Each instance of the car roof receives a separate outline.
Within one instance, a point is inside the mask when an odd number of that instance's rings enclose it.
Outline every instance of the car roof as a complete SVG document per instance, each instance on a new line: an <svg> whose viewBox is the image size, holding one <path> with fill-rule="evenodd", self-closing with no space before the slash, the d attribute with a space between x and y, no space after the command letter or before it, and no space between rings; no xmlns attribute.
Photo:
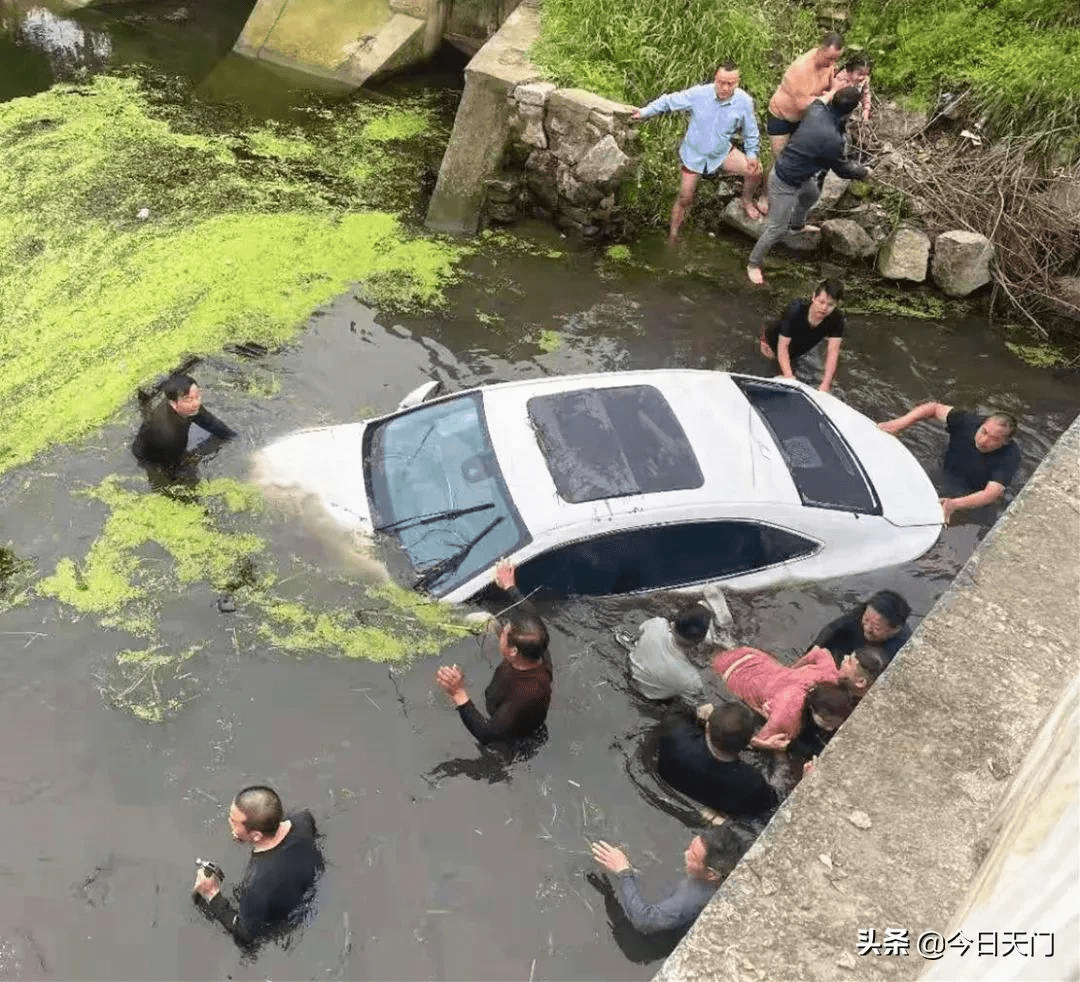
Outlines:
<svg viewBox="0 0 1080 982"><path fill-rule="evenodd" d="M648 507L648 521L657 520L665 508L679 509L693 506L773 503L802 507L793 480L770 433L728 373L690 370L651 370L533 379L482 387L487 425L503 474L523 520L534 535L594 518L599 513L626 513ZM582 390L612 389L630 386L649 386L658 390L674 414L694 453L702 480L698 486L570 502L560 495L529 411L529 399Z"/></svg>

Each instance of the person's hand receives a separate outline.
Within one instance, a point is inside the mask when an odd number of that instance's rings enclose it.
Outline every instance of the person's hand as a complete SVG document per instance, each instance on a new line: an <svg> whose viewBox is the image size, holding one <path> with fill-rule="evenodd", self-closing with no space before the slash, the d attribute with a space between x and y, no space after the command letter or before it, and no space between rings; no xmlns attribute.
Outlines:
<svg viewBox="0 0 1080 982"><path fill-rule="evenodd" d="M804 762L802 770L802 776L804 778L813 772L817 758L816 756Z"/></svg>
<svg viewBox="0 0 1080 982"><path fill-rule="evenodd" d="M897 435L900 431L896 420L891 420L889 421L885 421L878 424L878 428L883 431L892 435Z"/></svg>
<svg viewBox="0 0 1080 982"><path fill-rule="evenodd" d="M455 704L459 706L470 700L464 688L464 674L456 664L452 666L441 666L436 673L436 682L447 694Z"/></svg>
<svg viewBox="0 0 1080 982"><path fill-rule="evenodd" d="M208 874L201 867L197 871L195 882L193 886L193 892L199 894L208 902L212 900L220 891L220 882L216 877Z"/></svg>
<svg viewBox="0 0 1080 982"><path fill-rule="evenodd" d="M619 849L603 841L598 841L591 844L591 850L593 857L600 866L611 873L617 874L630 869L630 864L625 854Z"/></svg>
<svg viewBox="0 0 1080 982"><path fill-rule="evenodd" d="M502 559L496 565L494 572L494 583L502 590L507 591L513 588L516 584L516 571L514 566L508 559Z"/></svg>
<svg viewBox="0 0 1080 982"><path fill-rule="evenodd" d="M638 122L642 120L642 115L640 109L635 109L630 115L630 121Z"/></svg>
<svg viewBox="0 0 1080 982"><path fill-rule="evenodd" d="M747 158L747 171L749 175L754 176L760 175L762 170L760 160L756 158Z"/></svg>
<svg viewBox="0 0 1080 982"><path fill-rule="evenodd" d="M777 733L763 739L756 736L751 740L751 746L761 750L781 751L786 749L790 742L791 738L789 735L782 733Z"/></svg>
<svg viewBox="0 0 1080 982"><path fill-rule="evenodd" d="M953 517L958 509L956 503L956 499L946 498L942 498L940 501L943 513L943 521L946 526L950 525Z"/></svg>
<svg viewBox="0 0 1080 982"><path fill-rule="evenodd" d="M701 722L706 722L711 716L714 711L714 705L711 703L705 703L697 706L695 713L697 720Z"/></svg>
<svg viewBox="0 0 1080 982"><path fill-rule="evenodd" d="M820 392L827 393L830 391L831 385L826 383L823 380L818 389Z"/></svg>

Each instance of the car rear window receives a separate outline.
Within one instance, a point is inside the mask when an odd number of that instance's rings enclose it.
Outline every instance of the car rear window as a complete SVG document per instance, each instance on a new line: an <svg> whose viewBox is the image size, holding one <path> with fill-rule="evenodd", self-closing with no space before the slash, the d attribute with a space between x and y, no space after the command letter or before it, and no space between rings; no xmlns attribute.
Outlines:
<svg viewBox="0 0 1080 982"><path fill-rule="evenodd" d="M701 488L704 476L682 428L662 394L654 386L625 386L612 388L587 389L530 398L527 404L530 419L559 495L568 502L575 503L636 494Z"/></svg>
<svg viewBox="0 0 1080 982"><path fill-rule="evenodd" d="M832 422L806 394L788 386L740 376L732 376L735 382L769 429L782 454L804 505L881 515L882 509L875 490L859 461Z"/></svg>

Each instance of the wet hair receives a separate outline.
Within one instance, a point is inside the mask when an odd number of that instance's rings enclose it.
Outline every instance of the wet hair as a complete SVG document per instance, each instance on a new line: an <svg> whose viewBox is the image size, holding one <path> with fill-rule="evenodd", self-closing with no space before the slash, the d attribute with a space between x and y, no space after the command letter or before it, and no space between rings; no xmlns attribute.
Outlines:
<svg viewBox="0 0 1080 982"><path fill-rule="evenodd" d="M842 301L845 290L844 285L842 281L834 278L829 278L821 281L816 287L813 294L815 297L820 293L824 292L833 300L838 304Z"/></svg>
<svg viewBox="0 0 1080 982"><path fill-rule="evenodd" d="M831 683L821 683L813 688L808 695L806 703L807 709L814 712L821 718L827 722L835 722L837 727L849 717L855 706L855 700L850 691L842 685Z"/></svg>
<svg viewBox="0 0 1080 982"><path fill-rule="evenodd" d="M821 49L833 48L842 50L844 46L844 40L843 35L838 32L831 31L825 34L820 45Z"/></svg>
<svg viewBox="0 0 1080 982"><path fill-rule="evenodd" d="M738 67L735 61L731 59L727 59L718 65L717 74L721 71L739 71Z"/></svg>
<svg viewBox="0 0 1080 982"><path fill-rule="evenodd" d="M1015 417L1008 413L1001 411L995 411L987 417L987 421L994 421L1008 428L1010 437L1015 433L1018 425Z"/></svg>
<svg viewBox="0 0 1080 982"><path fill-rule="evenodd" d="M865 69L868 73L873 70L873 60L864 54L854 54L846 63L843 70L848 72L861 69Z"/></svg>
<svg viewBox="0 0 1080 982"><path fill-rule="evenodd" d="M251 832L259 832L268 837L275 835L284 816L283 806L280 798L274 790L267 786L250 786L243 789L236 795L234 802L237 808L244 816L244 827Z"/></svg>
<svg viewBox="0 0 1080 982"><path fill-rule="evenodd" d="M696 603L682 607L671 621L674 631L680 639L691 644L697 644L705 639L712 621L712 615L710 610L700 603Z"/></svg>
<svg viewBox="0 0 1080 982"><path fill-rule="evenodd" d="M519 655L529 661L540 661L548 649L549 643L549 634L542 620L534 614L516 609L509 617L509 632L507 636L507 643L516 649Z"/></svg>
<svg viewBox="0 0 1080 982"><path fill-rule="evenodd" d="M882 590L874 594L867 602L866 606L871 608L886 620L894 628L900 627L907 619L911 612L911 608L908 602L897 592L890 590Z"/></svg>
<svg viewBox="0 0 1080 982"><path fill-rule="evenodd" d="M847 86L836 93L831 102L831 104L840 115L847 116L858 106L862 99L862 91L856 86Z"/></svg>
<svg viewBox="0 0 1080 982"><path fill-rule="evenodd" d="M715 748L726 753L737 754L746 748L757 727L756 717L750 709L740 703L727 703L714 710L706 724L708 738Z"/></svg>
<svg viewBox="0 0 1080 982"><path fill-rule="evenodd" d="M706 848L703 863L706 869L717 874L722 879L728 877L750 845L745 838L727 823L704 830L700 835Z"/></svg>
<svg viewBox="0 0 1080 982"><path fill-rule="evenodd" d="M878 645L867 645L853 653L859 666L859 673L865 680L868 687L873 684L885 669L887 661Z"/></svg>
<svg viewBox="0 0 1080 982"><path fill-rule="evenodd" d="M180 373L171 374L163 384L161 390L168 401L176 401L188 393L192 386L197 384L193 378L186 374Z"/></svg>

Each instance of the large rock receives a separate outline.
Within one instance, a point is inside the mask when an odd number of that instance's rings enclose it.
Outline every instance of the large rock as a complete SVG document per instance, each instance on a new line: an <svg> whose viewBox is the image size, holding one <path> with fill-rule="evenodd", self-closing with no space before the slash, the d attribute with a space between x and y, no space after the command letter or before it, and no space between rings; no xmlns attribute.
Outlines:
<svg viewBox="0 0 1080 982"><path fill-rule="evenodd" d="M548 145L547 138L544 127L544 110L542 106L526 103L518 103L511 124L513 130L521 142L529 146L541 149L546 149Z"/></svg>
<svg viewBox="0 0 1080 982"><path fill-rule="evenodd" d="M605 184L617 181L627 174L632 161L621 149L612 135L608 134L595 144L578 162L576 168L576 177L583 182L593 184Z"/></svg>
<svg viewBox="0 0 1080 982"><path fill-rule="evenodd" d="M822 223L821 229L825 243L830 250L842 256L858 259L867 258L877 253L877 245L867 232L856 222L850 219L831 219Z"/></svg>
<svg viewBox="0 0 1080 982"><path fill-rule="evenodd" d="M989 240L981 234L960 230L954 230L940 234L935 241L931 272L934 282L948 295L954 297L965 297L991 281L990 264L994 255L994 249Z"/></svg>
<svg viewBox="0 0 1080 982"><path fill-rule="evenodd" d="M756 240L760 237L764 230L766 223L764 219L752 220L748 218L740 204L740 200L736 197L731 200L722 213L721 220L729 226Z"/></svg>
<svg viewBox="0 0 1080 982"><path fill-rule="evenodd" d="M881 275L889 279L924 282L926 278L931 244L928 236L924 233L908 226L900 226L884 242L878 254L878 268Z"/></svg>
<svg viewBox="0 0 1080 982"><path fill-rule="evenodd" d="M557 187L558 161L549 151L535 150L529 156L525 164L526 185L533 197L548 211L554 211L559 197Z"/></svg>
<svg viewBox="0 0 1080 982"><path fill-rule="evenodd" d="M518 85L513 92L513 97L517 102L528 105L543 107L550 93L556 90L555 84L545 82L531 82Z"/></svg>
<svg viewBox="0 0 1080 982"><path fill-rule="evenodd" d="M896 145L906 140L926 126L929 117L924 113L913 112L900 108L895 102L884 102L877 110L873 118L873 127L876 135L882 143Z"/></svg>
<svg viewBox="0 0 1080 982"><path fill-rule="evenodd" d="M781 240L782 244L790 250L801 252L816 252L820 246L822 238L822 232L818 226L807 224L797 231L788 231Z"/></svg>
<svg viewBox="0 0 1080 982"><path fill-rule="evenodd" d="M856 207L849 212L848 216L859 225L870 237L875 243L880 245L891 234L893 227L893 222L887 210L876 202L867 202Z"/></svg>
<svg viewBox="0 0 1080 982"><path fill-rule="evenodd" d="M633 108L601 97L583 90L571 89L560 89L548 95L546 124L550 148L559 158L575 165L593 145L605 135L605 126L612 129L616 117L629 115Z"/></svg>
<svg viewBox="0 0 1080 982"><path fill-rule="evenodd" d="M830 170L826 174L820 196L814 207L813 211L820 214L828 212L836 206L848 188L850 181L840 177Z"/></svg>

